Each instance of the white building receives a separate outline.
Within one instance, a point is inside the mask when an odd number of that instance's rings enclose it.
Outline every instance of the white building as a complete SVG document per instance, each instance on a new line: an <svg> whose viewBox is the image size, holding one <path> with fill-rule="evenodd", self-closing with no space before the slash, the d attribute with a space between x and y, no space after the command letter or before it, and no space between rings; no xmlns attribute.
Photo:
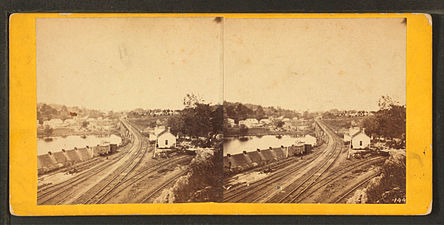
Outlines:
<svg viewBox="0 0 444 225"><path fill-rule="evenodd" d="M297 129L297 125L296 127L291 121L287 121L285 122L284 123L283 128L288 130L292 130Z"/></svg>
<svg viewBox="0 0 444 225"><path fill-rule="evenodd" d="M167 129L157 135L157 148L166 149L172 148L176 147L176 136L175 136L170 132L170 128Z"/></svg>
<svg viewBox="0 0 444 225"><path fill-rule="evenodd" d="M265 125L269 125L273 122L269 119L262 119L258 122L262 125L265 126Z"/></svg>
<svg viewBox="0 0 444 225"><path fill-rule="evenodd" d="M361 131L360 127L350 127L349 130L349 135L350 137L355 135L356 134Z"/></svg>
<svg viewBox="0 0 444 225"><path fill-rule="evenodd" d="M369 147L370 143L370 137L365 134L364 130L360 131L351 136L351 149L365 149Z"/></svg>
<svg viewBox="0 0 444 225"><path fill-rule="evenodd" d="M70 126L75 124L77 122L73 119L66 119L63 124L65 126Z"/></svg>
<svg viewBox="0 0 444 225"><path fill-rule="evenodd" d="M239 126L244 125L249 128L256 127L260 124L259 123L257 119L253 118L247 118L249 119L239 121Z"/></svg>
<svg viewBox="0 0 444 225"><path fill-rule="evenodd" d="M227 121L230 127L234 127L235 125L235 120L230 118L228 118Z"/></svg>
<svg viewBox="0 0 444 225"><path fill-rule="evenodd" d="M52 119L48 121L45 121L43 122L43 126L48 126L52 128L56 128L61 126L63 125L63 121L60 119Z"/></svg>
<svg viewBox="0 0 444 225"><path fill-rule="evenodd" d="M305 144L308 144L312 146L313 147L315 146L317 142L316 137L310 136L312 135L307 134L306 136L305 134L304 140Z"/></svg>
<svg viewBox="0 0 444 225"><path fill-rule="evenodd" d="M156 137L162 132L166 130L165 126L156 126L154 129L154 134Z"/></svg>

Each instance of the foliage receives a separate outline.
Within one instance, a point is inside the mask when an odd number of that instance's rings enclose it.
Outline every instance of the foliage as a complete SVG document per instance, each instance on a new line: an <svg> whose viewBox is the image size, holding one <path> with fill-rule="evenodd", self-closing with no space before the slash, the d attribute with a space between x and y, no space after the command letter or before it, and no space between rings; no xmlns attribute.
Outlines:
<svg viewBox="0 0 444 225"><path fill-rule="evenodd" d="M223 162L222 153L222 145L223 144L219 143L215 150L213 154L210 158L201 161L195 160L190 164L191 171L191 175L188 180L187 184L183 185L176 191L175 198L175 202L221 202L223 197L222 195L223 191L222 186L223 186L222 167L222 160Z"/></svg>
<svg viewBox="0 0 444 225"><path fill-rule="evenodd" d="M282 121L277 121L276 123L276 127L281 128L282 128L285 123Z"/></svg>
<svg viewBox="0 0 444 225"><path fill-rule="evenodd" d="M240 126L240 130L239 130L241 135L246 135L248 132L249 128L243 124Z"/></svg>
<svg viewBox="0 0 444 225"><path fill-rule="evenodd" d="M53 128L47 125L44 127L44 134L49 137L50 136L52 135L54 130L53 129Z"/></svg>
<svg viewBox="0 0 444 225"><path fill-rule="evenodd" d="M404 154L397 152L399 153L391 153L389 158L387 159L382 167L381 175L375 180L378 182L374 182L368 185L367 189L368 201L367 203L398 203L397 199L405 199L406 195L406 159Z"/></svg>
<svg viewBox="0 0 444 225"><path fill-rule="evenodd" d="M64 105L53 104L37 103L37 119L42 125L44 121L48 121L52 119L60 119L63 121L72 118L76 116L93 118L104 117L106 116L106 113L98 110L88 109L76 107L68 107Z"/></svg>
<svg viewBox="0 0 444 225"><path fill-rule="evenodd" d="M222 106L218 105L212 105L203 103L203 100L197 97L193 94L187 94L184 99L184 104L185 108L177 115L169 117L167 123L173 133L181 133L188 136L195 137L206 137L213 133L221 133L223 128L223 110Z"/></svg>
<svg viewBox="0 0 444 225"><path fill-rule="evenodd" d="M376 112L374 116L369 117L363 121L363 126L366 130L367 134L378 137L392 138L396 138L405 139L406 125L406 109L404 105L399 105L388 96L382 96L378 103L380 110Z"/></svg>
<svg viewBox="0 0 444 225"><path fill-rule="evenodd" d="M89 124L89 122L87 121L83 121L82 123L82 127L85 128L87 128Z"/></svg>
<svg viewBox="0 0 444 225"><path fill-rule="evenodd" d="M274 117L278 117L282 116L286 118L300 117L302 115L297 112L293 110L283 109L279 107L275 108L276 107L263 107L259 105L250 104L234 103L225 101L223 106L224 108L225 117L227 117L235 120L235 123L237 123L241 120L244 120L248 118L254 118L258 120L266 118L273 116ZM307 111L307 117L311 116Z"/></svg>

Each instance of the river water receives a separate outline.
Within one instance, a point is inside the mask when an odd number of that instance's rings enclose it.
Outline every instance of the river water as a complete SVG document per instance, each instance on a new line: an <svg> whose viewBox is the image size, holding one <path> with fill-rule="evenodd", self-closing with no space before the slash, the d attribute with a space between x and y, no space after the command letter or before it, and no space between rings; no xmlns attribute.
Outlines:
<svg viewBox="0 0 444 225"><path fill-rule="evenodd" d="M249 136L247 140L241 140L238 138L234 138L228 137L224 139L223 147L224 155L231 154L236 154L241 153L244 151L250 152L251 151L256 151L258 148L262 150L267 149L270 147L275 148L283 146L290 146L297 143L296 142L301 139L287 135L283 135L280 139L273 135L266 135L261 137L257 136Z"/></svg>
<svg viewBox="0 0 444 225"><path fill-rule="evenodd" d="M87 146L95 146L103 143L108 142L112 144L121 144L121 138L116 135L112 134L109 136L100 137L93 135L89 135L84 138L80 136L55 137L52 137L52 141L46 141L42 138L37 138L37 154L42 155L48 153L48 151L54 152L58 152L63 149L67 150L74 149L75 147L79 148L83 148Z"/></svg>

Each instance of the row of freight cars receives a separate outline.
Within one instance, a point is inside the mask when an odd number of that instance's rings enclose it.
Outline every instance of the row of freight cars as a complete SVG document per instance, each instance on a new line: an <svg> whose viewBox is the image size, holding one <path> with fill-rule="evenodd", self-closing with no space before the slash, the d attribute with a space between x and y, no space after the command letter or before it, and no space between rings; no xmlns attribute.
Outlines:
<svg viewBox="0 0 444 225"><path fill-rule="evenodd" d="M236 173L259 166L263 166L276 161L291 157L303 155L307 153L312 149L311 145L306 144L304 145L294 145L286 147L282 146L279 148L271 148L263 150L258 149L255 151L249 152L243 151L243 153L235 154L228 154L223 158L224 164L224 171L227 173Z"/></svg>
<svg viewBox="0 0 444 225"><path fill-rule="evenodd" d="M86 161L99 156L106 156L112 154L116 152L118 147L116 144L110 144L106 145L98 145L94 147L76 148L69 150L63 150L59 152L48 152L47 154L39 155L38 154L37 159L38 175L46 173L62 168L74 165L74 164Z"/></svg>

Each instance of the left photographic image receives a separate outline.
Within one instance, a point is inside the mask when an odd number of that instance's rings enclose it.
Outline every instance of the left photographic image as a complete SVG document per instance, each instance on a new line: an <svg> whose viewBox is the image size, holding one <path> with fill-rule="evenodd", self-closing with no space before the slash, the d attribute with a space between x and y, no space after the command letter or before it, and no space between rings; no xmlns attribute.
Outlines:
<svg viewBox="0 0 444 225"><path fill-rule="evenodd" d="M155 203L221 202L223 190L222 153L223 131L223 39L222 18L117 18L37 18L36 23L37 107L37 169L37 205Z"/></svg>

